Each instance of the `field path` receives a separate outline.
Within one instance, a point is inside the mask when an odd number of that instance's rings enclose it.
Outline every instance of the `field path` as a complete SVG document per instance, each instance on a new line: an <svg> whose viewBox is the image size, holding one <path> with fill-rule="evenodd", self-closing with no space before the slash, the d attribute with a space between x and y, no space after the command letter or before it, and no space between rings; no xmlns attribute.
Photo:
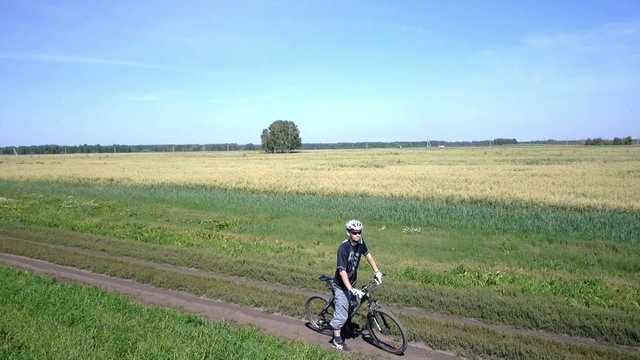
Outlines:
<svg viewBox="0 0 640 360"><path fill-rule="evenodd" d="M329 343L330 338L307 328L303 320L276 314L268 314L258 310L220 301L197 296L183 292L158 288L136 282L93 273L88 271L54 264L45 261L9 254L0 253L0 262L10 266L34 272L48 274L62 280L69 280L94 286L110 291L128 295L145 304L174 307L189 312L197 313L209 319L217 321L226 321L239 325L251 324L263 329L268 332L280 336L318 344L326 348L330 348ZM452 354L431 349L423 344L410 343L402 359L424 359L445 360L462 359ZM348 342L353 352L366 355L373 359L391 359L399 357L387 353L371 345L359 337Z"/></svg>

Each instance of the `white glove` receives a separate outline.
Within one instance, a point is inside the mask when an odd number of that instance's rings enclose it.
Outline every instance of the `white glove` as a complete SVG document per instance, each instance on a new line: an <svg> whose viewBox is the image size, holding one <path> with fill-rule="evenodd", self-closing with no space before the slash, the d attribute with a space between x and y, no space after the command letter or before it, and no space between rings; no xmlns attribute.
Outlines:
<svg viewBox="0 0 640 360"><path fill-rule="evenodd" d="M383 275L380 271L376 271L374 276L375 276L376 285L381 285L382 283L382 279Z"/></svg>
<svg viewBox="0 0 640 360"><path fill-rule="evenodd" d="M357 297L357 299L361 299L364 295L364 292L356 288L351 288L350 291L353 296Z"/></svg>

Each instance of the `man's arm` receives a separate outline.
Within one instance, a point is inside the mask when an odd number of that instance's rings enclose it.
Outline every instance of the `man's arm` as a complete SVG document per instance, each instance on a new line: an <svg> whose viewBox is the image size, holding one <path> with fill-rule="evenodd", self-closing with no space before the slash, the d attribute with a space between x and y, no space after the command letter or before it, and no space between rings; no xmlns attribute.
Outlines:
<svg viewBox="0 0 640 360"><path fill-rule="evenodd" d="M346 290L351 290L352 288L352 284L351 284L347 273L346 270L340 270L339 273L345 286L348 289Z"/></svg>
<svg viewBox="0 0 640 360"><path fill-rule="evenodd" d="M379 270L375 262L375 261L372 256L371 253L368 253L365 257L372 268L376 273L380 271Z"/></svg>
<svg viewBox="0 0 640 360"><path fill-rule="evenodd" d="M374 271L375 277L376 285L381 285L382 283L382 279L383 275L379 270L371 254L369 253L365 256L366 258L369 263Z"/></svg>

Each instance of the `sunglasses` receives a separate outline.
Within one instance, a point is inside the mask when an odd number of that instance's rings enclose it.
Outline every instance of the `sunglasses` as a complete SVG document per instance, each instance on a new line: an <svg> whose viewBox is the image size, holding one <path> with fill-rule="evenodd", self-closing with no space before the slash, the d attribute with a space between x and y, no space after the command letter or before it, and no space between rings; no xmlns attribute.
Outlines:
<svg viewBox="0 0 640 360"><path fill-rule="evenodd" d="M359 235L363 232L361 231L351 231L350 234L355 235Z"/></svg>

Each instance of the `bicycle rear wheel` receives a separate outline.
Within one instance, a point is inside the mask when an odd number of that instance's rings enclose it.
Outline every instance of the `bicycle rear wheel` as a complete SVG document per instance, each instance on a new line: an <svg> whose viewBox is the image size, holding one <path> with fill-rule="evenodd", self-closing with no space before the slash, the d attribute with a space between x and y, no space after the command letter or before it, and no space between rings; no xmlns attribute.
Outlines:
<svg viewBox="0 0 640 360"><path fill-rule="evenodd" d="M368 330L378 346L382 349L393 354L401 354L406 350L407 344L407 337L404 329L397 318L393 315L381 310L374 310L368 317L367 326Z"/></svg>
<svg viewBox="0 0 640 360"><path fill-rule="evenodd" d="M317 331L322 332L325 330L330 330L329 322L333 319L334 309L333 303L320 296L312 296L306 300L305 307L306 318L312 328Z"/></svg>

